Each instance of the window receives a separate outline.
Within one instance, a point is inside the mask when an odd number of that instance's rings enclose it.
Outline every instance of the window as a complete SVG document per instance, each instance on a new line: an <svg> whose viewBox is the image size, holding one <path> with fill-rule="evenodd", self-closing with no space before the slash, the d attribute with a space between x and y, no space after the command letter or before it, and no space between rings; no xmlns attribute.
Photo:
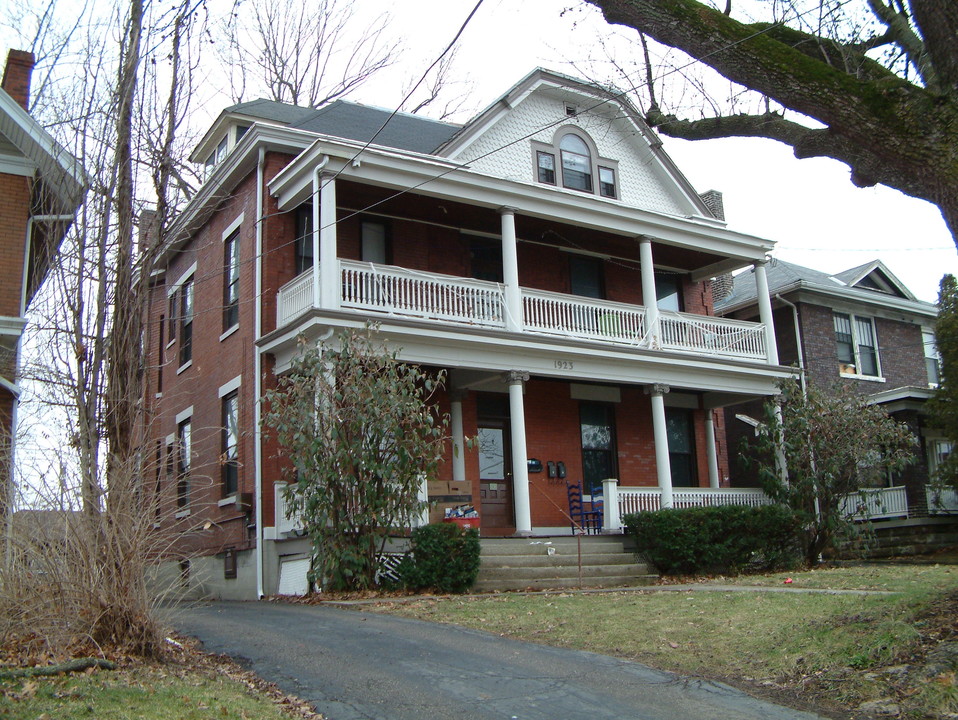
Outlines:
<svg viewBox="0 0 958 720"><path fill-rule="evenodd" d="M588 146L582 138L574 134L566 134L559 143L562 166L563 187L588 192L593 192L592 175L592 157Z"/></svg>
<svg viewBox="0 0 958 720"><path fill-rule="evenodd" d="M159 319L158 336L157 378L156 394L161 396L163 389L163 378L165 354L164 329L166 325L166 318L161 314Z"/></svg>
<svg viewBox="0 0 958 720"><path fill-rule="evenodd" d="M239 323L239 276L240 272L239 253L240 248L239 237L239 230L237 229L224 240L224 296L223 329L226 330Z"/></svg>
<svg viewBox="0 0 958 720"><path fill-rule="evenodd" d="M555 154L537 151L538 182L555 185L556 181L555 172Z"/></svg>
<svg viewBox="0 0 958 720"><path fill-rule="evenodd" d="M308 204L299 207L296 212L295 266L297 276L298 275L313 267L313 227L312 206Z"/></svg>
<svg viewBox="0 0 958 720"><path fill-rule="evenodd" d="M602 493L602 480L616 477L616 449L613 407L602 403L582 402L580 406L580 420L582 451L582 465L583 469L582 488L584 494Z"/></svg>
<svg viewBox="0 0 958 720"><path fill-rule="evenodd" d="M179 423L177 427L177 507L184 508L189 505L190 495L191 447L191 418Z"/></svg>
<svg viewBox="0 0 958 720"><path fill-rule="evenodd" d="M934 479L938 480L937 474L939 469L948 458L953 448L952 443L944 439L937 438L928 440L927 445L929 465L929 475Z"/></svg>
<svg viewBox="0 0 958 720"><path fill-rule="evenodd" d="M879 367L877 342L872 319L841 313L834 313L833 318L836 342L836 351L841 373L869 377L878 377L880 373Z"/></svg>
<svg viewBox="0 0 958 720"><path fill-rule="evenodd" d="M573 255L569 258L570 276L570 292L575 295L592 298L597 298L601 299L605 297L604 289L602 261L597 258L578 256Z"/></svg>
<svg viewBox="0 0 958 720"><path fill-rule="evenodd" d="M655 279L657 303L657 307L661 310L665 310L679 312L682 310L682 287L680 277L675 274L655 273Z"/></svg>
<svg viewBox="0 0 958 720"><path fill-rule="evenodd" d="M937 349L934 331L927 328L922 328L922 336L926 368L929 385L937 387L940 382L941 359Z"/></svg>
<svg viewBox="0 0 958 720"><path fill-rule="evenodd" d="M236 493L238 489L238 472L239 468L238 455L238 393L235 391L222 398L222 447L221 460L223 491L223 496L227 497Z"/></svg>
<svg viewBox="0 0 958 720"><path fill-rule="evenodd" d="M365 221L361 222L361 261L387 265L388 259L388 248L386 227L382 222Z"/></svg>
<svg viewBox="0 0 958 720"><path fill-rule="evenodd" d="M180 301L180 366L186 365L192 358L192 334L194 299L194 286L193 279L191 278L184 282L179 291Z"/></svg>
<svg viewBox="0 0 958 720"><path fill-rule="evenodd" d="M178 293L176 289L169 295L168 324L168 342L172 343L176 337L176 327L178 315Z"/></svg>
<svg viewBox="0 0 958 720"><path fill-rule="evenodd" d="M503 283L502 247L501 242L475 237L468 237L470 251L471 269L471 277L475 279Z"/></svg>
<svg viewBox="0 0 958 720"><path fill-rule="evenodd" d="M616 185L615 172L612 168L604 167L599 167L599 185L600 193L603 197L616 198Z"/></svg>
<svg viewBox="0 0 958 720"><path fill-rule="evenodd" d="M695 468L694 454L692 414L690 410L674 408L666 408L666 416L667 434L672 483L673 487L693 487L698 485Z"/></svg>

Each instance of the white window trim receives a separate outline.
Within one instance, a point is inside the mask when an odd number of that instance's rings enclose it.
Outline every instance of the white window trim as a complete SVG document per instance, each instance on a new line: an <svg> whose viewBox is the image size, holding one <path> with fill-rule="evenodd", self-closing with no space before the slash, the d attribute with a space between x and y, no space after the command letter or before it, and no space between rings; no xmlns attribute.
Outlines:
<svg viewBox="0 0 958 720"><path fill-rule="evenodd" d="M220 343L229 337L239 330L239 323L236 323L229 328L220 335L219 339Z"/></svg>
<svg viewBox="0 0 958 720"><path fill-rule="evenodd" d="M182 373L192 366L192 359L182 365L178 368L176 374L178 375Z"/></svg>
<svg viewBox="0 0 958 720"><path fill-rule="evenodd" d="M535 184L582 195L590 195L600 200L613 201L620 201L622 196L621 178L618 161L600 155L597 144L587 132L577 125L567 124L557 129L553 136L551 144L535 140L531 141L532 178ZM592 192L566 187L563 182L560 143L567 134L573 134L581 138L589 148L591 154ZM554 159L555 183L550 183L538 181L538 152L552 155ZM599 167L609 168L614 173L616 193L615 197L601 195L599 184Z"/></svg>
<svg viewBox="0 0 958 720"><path fill-rule="evenodd" d="M844 314L850 318L853 354L855 361L856 372L852 373L840 370L840 377L883 383L887 381L883 376L881 353L876 325L874 317L847 312L833 310L833 319L835 313ZM872 327L873 339L875 343L875 350L877 375L868 375L858 372L862 365L859 352L860 345L857 328L857 320L868 320ZM834 323L833 325L833 336L834 334Z"/></svg>
<svg viewBox="0 0 958 720"><path fill-rule="evenodd" d="M221 242L223 242L241 226L244 220L245 212L242 212L222 233L221 238Z"/></svg>
<svg viewBox="0 0 958 720"><path fill-rule="evenodd" d="M176 282L169 287L167 291L167 296L169 297L179 290L181 286L195 274L197 267L197 263L194 261L190 267L180 275Z"/></svg>
<svg viewBox="0 0 958 720"><path fill-rule="evenodd" d="M175 422L178 427L183 422L192 418L194 411L194 406L190 406L175 416ZM171 435L167 437L168 445L176 441L176 434Z"/></svg>
<svg viewBox="0 0 958 720"><path fill-rule="evenodd" d="M241 374L219 387L218 392L218 397L222 399L223 398L241 387Z"/></svg>

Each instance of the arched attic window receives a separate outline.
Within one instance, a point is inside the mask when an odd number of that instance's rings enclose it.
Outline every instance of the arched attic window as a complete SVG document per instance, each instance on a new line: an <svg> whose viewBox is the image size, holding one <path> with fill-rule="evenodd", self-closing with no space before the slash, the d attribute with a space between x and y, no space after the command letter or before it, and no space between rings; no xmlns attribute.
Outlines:
<svg viewBox="0 0 958 720"><path fill-rule="evenodd" d="M597 189L600 196L614 199L618 197L617 162L609 159L599 157L594 144L588 136L578 128L563 129L556 133L553 145L533 141L537 178L540 183L554 185L586 193L595 193Z"/></svg>

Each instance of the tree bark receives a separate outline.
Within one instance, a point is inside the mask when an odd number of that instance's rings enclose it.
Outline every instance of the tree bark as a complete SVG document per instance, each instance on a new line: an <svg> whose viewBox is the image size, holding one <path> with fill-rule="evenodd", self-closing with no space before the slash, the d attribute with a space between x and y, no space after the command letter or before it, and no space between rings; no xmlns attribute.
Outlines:
<svg viewBox="0 0 958 720"><path fill-rule="evenodd" d="M958 103L955 92L944 85L939 93L913 84L868 60L850 71L834 63L835 42L778 26L743 24L695 0L587 0L601 10L608 22L630 26L707 64L733 82L763 93L791 110L819 121L826 129L800 131L801 125L766 116L712 119L682 123L663 116L649 119L666 135L699 139L744 135L772 138L793 146L797 157L827 156L849 164L855 185L884 184L937 205L958 244ZM953 29L951 15L958 14L950 0L911 0L917 19L922 17L919 6L935 20L943 2L953 8L941 11L941 25ZM948 58L958 58L956 44L937 43L940 60L934 58L937 76L947 80L952 76ZM820 43L817 49L809 43L812 39Z"/></svg>

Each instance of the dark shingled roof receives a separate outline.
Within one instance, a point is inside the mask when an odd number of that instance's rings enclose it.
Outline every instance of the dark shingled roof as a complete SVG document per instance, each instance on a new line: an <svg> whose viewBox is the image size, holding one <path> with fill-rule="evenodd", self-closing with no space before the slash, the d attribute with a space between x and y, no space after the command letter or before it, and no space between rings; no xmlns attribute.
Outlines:
<svg viewBox="0 0 958 720"><path fill-rule="evenodd" d="M431 154L442 144L459 131L460 126L405 113L398 113L390 119L390 111L340 100L335 101L317 109L307 108L261 99L231 106L224 112L242 114L261 119L285 124L293 128L365 143L371 139L388 119L388 125L373 139L373 144L420 153Z"/></svg>

